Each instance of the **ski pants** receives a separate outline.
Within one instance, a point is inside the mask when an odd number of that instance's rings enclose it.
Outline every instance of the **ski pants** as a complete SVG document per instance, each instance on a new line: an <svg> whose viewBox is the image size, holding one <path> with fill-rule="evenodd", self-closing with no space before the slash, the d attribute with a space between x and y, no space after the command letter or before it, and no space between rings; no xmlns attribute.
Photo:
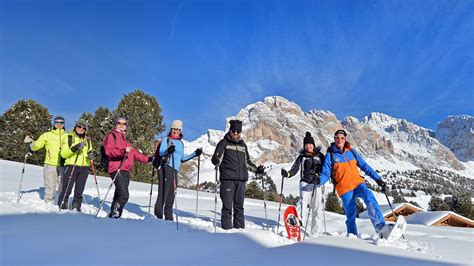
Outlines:
<svg viewBox="0 0 474 266"><path fill-rule="evenodd" d="M380 231L385 224L385 221L381 212L378 204L372 192L365 183L361 183L353 190L345 193L341 197L346 215L346 221L347 233L350 234L358 235L356 223L356 214L357 210L356 203L356 198L358 197L362 198L366 205L369 217L376 231L376 232Z"/></svg>
<svg viewBox="0 0 474 266"><path fill-rule="evenodd" d="M119 217L121 216L125 205L128 201L129 197L129 191L128 189L130 181L130 172L121 170L117 175L117 171L110 174L112 181L114 177L116 177L114 183L115 188L114 195L111 207L111 210L117 209L119 212Z"/></svg>
<svg viewBox="0 0 474 266"><path fill-rule="evenodd" d="M315 235L323 232L323 211L322 196L323 198L321 187L317 186L314 188L315 184L308 183L301 181L300 184L300 198L297 204L297 210L300 220L303 222L304 226L309 222L307 215L309 214L308 205L311 210L311 234ZM314 196L313 193L313 187L314 189Z"/></svg>
<svg viewBox="0 0 474 266"><path fill-rule="evenodd" d="M58 203L61 209L68 209L69 197L74 186L74 195L72 205L72 209L76 209L77 211L81 211L82 198L89 172L89 167L83 166L78 166L68 165L65 170L62 181L62 188L61 192L59 196Z"/></svg>
<svg viewBox="0 0 474 266"><path fill-rule="evenodd" d="M158 173L159 182L158 187L158 196L154 208L154 212L158 219L163 219L163 209L164 211L164 215L166 220L173 221L173 206L175 198L175 189L176 191L175 181L174 177L178 175L178 172L173 168L167 164L163 164Z"/></svg>
<svg viewBox="0 0 474 266"><path fill-rule="evenodd" d="M221 220L221 227L224 229L241 228L245 228L244 209L245 183L244 181L237 181L225 180L220 182L220 196L222 201ZM233 211L233 223L232 220L232 209Z"/></svg>
<svg viewBox="0 0 474 266"><path fill-rule="evenodd" d="M47 202L54 202L55 194L56 190L57 191L61 192L62 187L61 184L61 180L64 174L64 167L45 164L44 165L43 169L44 181L45 191L44 196L44 200Z"/></svg>

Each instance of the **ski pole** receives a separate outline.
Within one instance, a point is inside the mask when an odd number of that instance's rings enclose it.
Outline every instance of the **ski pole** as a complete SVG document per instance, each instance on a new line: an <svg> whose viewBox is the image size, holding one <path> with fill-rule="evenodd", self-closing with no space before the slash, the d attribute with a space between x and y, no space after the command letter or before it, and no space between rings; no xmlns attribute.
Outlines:
<svg viewBox="0 0 474 266"><path fill-rule="evenodd" d="M127 158L128 157L128 153L126 153L124 157L120 163L117 171L113 179L112 180L111 184L110 184L106 193L103 199L101 199L99 205L100 205L95 215L95 217L97 217L100 211L103 207L103 203L107 197L107 196L111 189L114 184L115 181L119 174L120 174L121 168L123 164Z"/></svg>
<svg viewBox="0 0 474 266"><path fill-rule="evenodd" d="M391 203L387 194L385 190L383 192L385 195L390 207L392 211L392 213L397 220L398 220L398 219L397 215L396 215ZM402 233L402 238L405 239L404 235Z"/></svg>
<svg viewBox="0 0 474 266"><path fill-rule="evenodd" d="M153 187L153 181L155 170L155 165L154 167L153 162L155 158L156 156L157 158L157 150L159 156L159 152L158 150L160 146L162 139L160 139L158 143L156 145L154 155L152 162L152 167L151 184L149 196L149 200L148 213L151 214L151 203ZM161 165L162 160L161 158L159 165L157 169L157 174Z"/></svg>
<svg viewBox="0 0 474 266"><path fill-rule="evenodd" d="M218 178L218 174L219 166L218 164L215 168L215 200L214 217L214 234L216 231L216 225L217 215L216 217L217 211L217 194Z"/></svg>
<svg viewBox="0 0 474 266"><path fill-rule="evenodd" d="M265 197L265 189L264 180L264 176L262 173L261 177L262 181L262 187L263 197L264 207L265 217L266 223L268 226L267 210L266 202Z"/></svg>
<svg viewBox="0 0 474 266"><path fill-rule="evenodd" d="M149 199L148 213L150 214L151 210L151 201L152 197L153 185L153 180L155 172L155 168L153 165L152 167L151 184L150 188Z"/></svg>
<svg viewBox="0 0 474 266"><path fill-rule="evenodd" d="M309 203L307 205L308 209L307 218L306 216L305 231L304 229L305 233L303 235L303 242L307 233L307 229L309 221L309 217L311 212L311 205L313 201L315 191L316 187L316 185L317 184L313 183L313 187L311 197Z"/></svg>
<svg viewBox="0 0 474 266"><path fill-rule="evenodd" d="M59 208L60 211L62 206L62 205L65 201L66 196L72 177L72 176L74 172L77 161L79 157L79 155L77 154L70 174L68 178L68 182L65 190L64 191L63 197L61 201L62 202L58 202ZM63 192L62 190L61 192Z"/></svg>
<svg viewBox="0 0 474 266"><path fill-rule="evenodd" d="M22 172L20 180L18 196L17 200L17 204L18 204L20 200L22 195L21 191L23 178L24 176L26 163L27 159L31 154L30 152L27 152L24 157L24 161L23 165Z"/></svg>
<svg viewBox="0 0 474 266"><path fill-rule="evenodd" d="M279 230L281 214L281 209L283 198L283 191L284 181L284 177L282 176L281 188L279 205L278 212L278 220L276 233L278 234Z"/></svg>
<svg viewBox="0 0 474 266"><path fill-rule="evenodd" d="M197 221L198 214L198 210L199 194L199 185L200 169L200 154L198 157L198 165L197 178L196 195L196 207L195 218Z"/></svg>
<svg viewBox="0 0 474 266"><path fill-rule="evenodd" d="M176 221L177 231L179 231L179 220L177 200L177 179L175 165L174 154L175 153L171 154L172 158L173 171L174 183L174 197Z"/></svg>
<svg viewBox="0 0 474 266"><path fill-rule="evenodd" d="M91 164L93 173L94 179L96 186L98 194L98 195L99 201L101 197L100 196L100 195L97 179L96 175L95 164L93 160L91 160Z"/></svg>
<svg viewBox="0 0 474 266"><path fill-rule="evenodd" d="M325 207L325 197L324 199L325 188L326 187L322 186L322 200L323 216L324 228L324 232L327 236L328 232L327 234L326 224Z"/></svg>

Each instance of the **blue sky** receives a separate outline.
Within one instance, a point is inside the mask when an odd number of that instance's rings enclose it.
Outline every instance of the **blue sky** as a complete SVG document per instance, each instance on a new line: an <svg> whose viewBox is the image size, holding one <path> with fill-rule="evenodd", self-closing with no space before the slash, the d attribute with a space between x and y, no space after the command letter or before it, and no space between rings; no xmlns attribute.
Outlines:
<svg viewBox="0 0 474 266"><path fill-rule="evenodd" d="M267 96L280 95L298 103L304 110L323 109L335 113L341 121L347 114L360 118L372 112L382 112L433 129L449 114L474 114L474 0L328 1L120 1L104 0L24 1L0 0L0 65L1 113L20 98L37 99L54 114L63 114L70 123L85 111L94 112L97 107L104 106L114 109L123 95L139 88L156 97L161 104L167 127L172 119L183 119L185 138L193 139L206 132L207 128L224 129L226 117L234 115L246 105L261 100Z"/></svg>

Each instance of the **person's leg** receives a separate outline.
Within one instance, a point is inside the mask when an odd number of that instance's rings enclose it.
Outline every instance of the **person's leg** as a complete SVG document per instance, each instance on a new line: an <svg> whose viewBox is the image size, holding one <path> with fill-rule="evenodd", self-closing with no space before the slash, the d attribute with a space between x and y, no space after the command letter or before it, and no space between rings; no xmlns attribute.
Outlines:
<svg viewBox="0 0 474 266"><path fill-rule="evenodd" d="M308 213L308 205L311 201L312 189L313 188L312 184L309 184L305 182L300 182L300 197L296 205L297 213L298 213L298 217L302 223L306 223L306 217Z"/></svg>
<svg viewBox="0 0 474 266"><path fill-rule="evenodd" d="M75 174L76 170L74 166L70 165L68 166L67 166L64 174L62 184L62 188L58 201L58 205L59 205L61 209L68 209L69 207L69 196L71 193L75 180Z"/></svg>
<svg viewBox="0 0 474 266"><path fill-rule="evenodd" d="M74 195L72 205L72 209L75 209L80 212L81 210L82 198L89 172L89 171L88 167L78 167L76 166L77 171L75 183L74 188Z"/></svg>
<svg viewBox="0 0 474 266"><path fill-rule="evenodd" d="M65 167L63 166L59 166L55 169L57 169L57 190L55 186L55 193L56 201L58 201L59 195L62 189L62 183L63 177L65 173Z"/></svg>
<svg viewBox="0 0 474 266"><path fill-rule="evenodd" d="M354 191L355 191L355 196L363 199L367 207L367 210L369 217L376 232L378 232L384 227L385 223L385 221L381 212L380 209L379 205L374 196L372 192L367 186L365 183L361 183Z"/></svg>
<svg viewBox="0 0 474 266"><path fill-rule="evenodd" d="M245 182L241 181L233 181L235 189L233 207L234 215L233 224L233 228L245 228L244 208L245 188Z"/></svg>
<svg viewBox="0 0 474 266"><path fill-rule="evenodd" d="M173 221L173 207L175 195L175 189L177 189L175 186L175 177L178 173L175 169L171 167L165 166L168 173L169 173L166 179L165 184L166 182L165 192L166 198L164 199L165 201L164 211L165 219L171 221Z"/></svg>
<svg viewBox="0 0 474 266"><path fill-rule="evenodd" d="M356 222L356 203L354 193L353 191L349 191L342 195L341 197L346 215L346 221L347 233L350 234L358 235L357 231Z"/></svg>
<svg viewBox="0 0 474 266"><path fill-rule="evenodd" d="M44 164L43 170L44 180L45 191L44 192L44 198L45 202L50 203L54 202L54 195L56 188L57 180L58 176L57 175L56 166L52 166L50 165Z"/></svg>
<svg viewBox="0 0 474 266"><path fill-rule="evenodd" d="M323 206L322 201L322 197L323 197L321 188L317 187L314 192L314 195L310 206L312 207L312 221L311 234L314 235L323 233L323 208L326 206Z"/></svg>
<svg viewBox="0 0 474 266"><path fill-rule="evenodd" d="M233 229L232 218L233 201L235 190L233 181L221 181L220 186L220 196L222 201L221 220L221 227L224 229Z"/></svg>
<svg viewBox="0 0 474 266"><path fill-rule="evenodd" d="M155 201L154 213L158 219L163 219L163 214L164 198L164 194L165 188L164 190L165 184L164 171L164 167L161 167L158 173L158 193L156 203Z"/></svg>

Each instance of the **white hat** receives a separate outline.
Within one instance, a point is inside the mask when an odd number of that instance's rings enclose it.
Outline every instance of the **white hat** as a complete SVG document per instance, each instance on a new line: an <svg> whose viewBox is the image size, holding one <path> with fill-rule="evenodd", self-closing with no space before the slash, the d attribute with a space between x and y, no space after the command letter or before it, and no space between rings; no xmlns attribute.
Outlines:
<svg viewBox="0 0 474 266"><path fill-rule="evenodd" d="M180 120L175 120L171 123L171 127L169 128L174 129L178 129L182 131L183 122Z"/></svg>

